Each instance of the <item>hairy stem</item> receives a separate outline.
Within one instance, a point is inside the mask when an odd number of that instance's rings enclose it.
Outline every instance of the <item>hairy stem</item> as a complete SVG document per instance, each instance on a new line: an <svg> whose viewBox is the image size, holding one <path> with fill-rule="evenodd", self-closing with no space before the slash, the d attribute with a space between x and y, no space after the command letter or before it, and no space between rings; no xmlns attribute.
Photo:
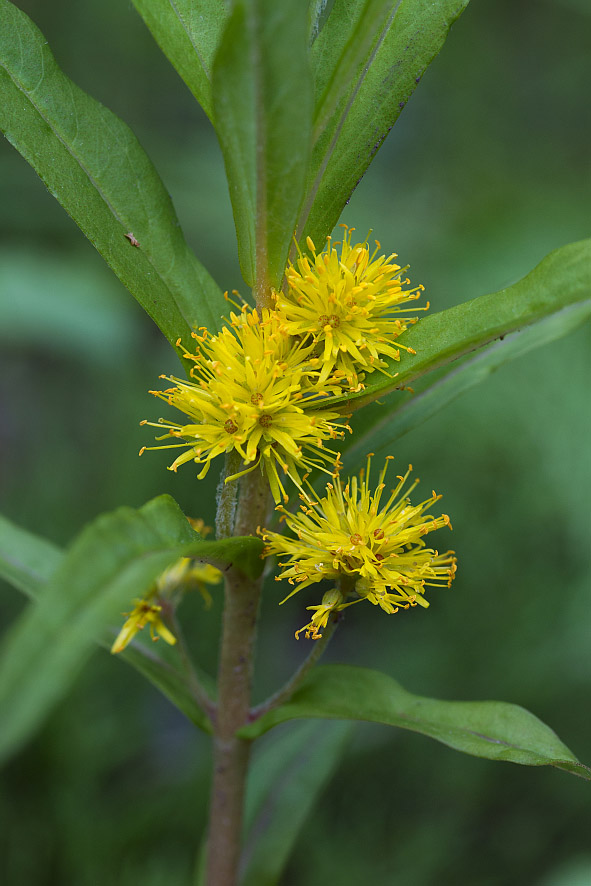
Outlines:
<svg viewBox="0 0 591 886"><path fill-rule="evenodd" d="M252 580L232 566L226 573L225 600L218 677L218 705L214 728L214 760L208 843L207 886L236 886L239 861L245 788L249 757L250 742L236 737L236 732L248 719L250 704L256 624L262 579ZM260 472L256 470L242 478L234 531L235 535L252 535L265 520L268 501L268 483Z"/></svg>
<svg viewBox="0 0 591 886"><path fill-rule="evenodd" d="M241 462L240 455L233 449L230 453L226 454L224 467L221 474L216 495L217 508L216 513L216 539L232 537L236 512L238 481L232 481L226 484L226 479L239 472Z"/></svg>

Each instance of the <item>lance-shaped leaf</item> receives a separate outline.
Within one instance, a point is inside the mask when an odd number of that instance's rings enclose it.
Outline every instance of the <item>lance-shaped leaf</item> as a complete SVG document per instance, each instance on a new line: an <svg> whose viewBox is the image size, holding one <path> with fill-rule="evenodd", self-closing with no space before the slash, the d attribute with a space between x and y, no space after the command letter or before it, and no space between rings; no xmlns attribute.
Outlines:
<svg viewBox="0 0 591 886"><path fill-rule="evenodd" d="M224 0L132 0L135 6L153 35L159 46L185 82L210 119L213 120L211 86L213 59L220 40L227 13Z"/></svg>
<svg viewBox="0 0 591 886"><path fill-rule="evenodd" d="M111 112L80 89L60 71L43 36L28 17L7 0L0 0L0 129L37 172L47 186L122 281L173 344L181 336L189 346L191 329L204 325L217 330L226 305L219 287L187 246L169 196L154 167L129 128Z"/></svg>
<svg viewBox="0 0 591 886"><path fill-rule="evenodd" d="M35 601L43 593L51 577L65 557L65 553L47 540L31 533L0 516L0 576ZM130 664L155 686L193 722L206 731L210 731L211 725L204 713L198 706L191 691L191 680L184 669L180 656L176 666L158 656L144 645L131 643L118 656ZM97 642L109 650L116 632L105 631L105 638ZM209 690L207 675L200 673L198 678Z"/></svg>
<svg viewBox="0 0 591 886"><path fill-rule="evenodd" d="M387 370L389 375L376 371L366 377L366 388L358 394L331 398L331 404L343 401L349 409L357 409L396 388L410 384L416 379L509 334L550 317L570 306L580 305L591 298L591 238L556 249L544 258L541 263L523 278L511 286L495 293L484 295L444 311L426 316L401 336L399 340L416 351L416 356L401 351L400 362L390 361ZM580 313L575 312L575 317L584 318L586 308L581 307Z"/></svg>
<svg viewBox="0 0 591 886"><path fill-rule="evenodd" d="M298 238L309 234L319 246L336 223L342 210L426 69L441 49L451 26L467 6L468 0L335 0L329 16L313 45L314 73L316 88L316 102L313 151L306 197L298 223Z"/></svg>
<svg viewBox="0 0 591 886"><path fill-rule="evenodd" d="M246 805L246 833L241 860L241 886L275 886L280 879L300 830L311 810L339 764L352 736L352 723L301 723L297 728L277 733L277 740L262 745L249 771Z"/></svg>
<svg viewBox="0 0 591 886"><path fill-rule="evenodd" d="M309 157L312 105L312 81L309 67L307 5L298 0L236 0L214 63L213 95L216 126L224 156L237 233L239 257L244 278L263 297L268 296L269 288L280 286L302 199Z"/></svg>
<svg viewBox="0 0 591 886"><path fill-rule="evenodd" d="M413 695L405 690L396 680L380 672L348 665L329 665L316 668L294 694L289 702L263 715L260 719L240 730L239 734L246 738L254 738L281 722L297 718L349 719L383 723L427 735L455 749L474 756L535 766L550 765L591 780L591 768L581 764L550 728L525 709L517 705L497 701L469 702L441 701Z"/></svg>
<svg viewBox="0 0 591 886"><path fill-rule="evenodd" d="M405 434L421 424L463 393L487 379L500 367L534 349L548 344L572 331L591 317L591 299L567 307L521 331L513 333L478 352L476 356L466 358L420 392L412 396L395 391L387 396L386 402L375 402L370 404L360 413L356 413L352 423L354 433L342 443L342 460L345 468L353 470L369 451L379 454L380 449L390 446Z"/></svg>
<svg viewBox="0 0 591 886"><path fill-rule="evenodd" d="M31 604L6 636L0 654L0 707L4 713L0 737L0 759L10 753L38 726L42 719L68 689L97 642L102 642L109 625L121 623L121 611L128 609L133 598L146 592L161 573L181 556L190 556L209 562L238 566L252 573L260 570L262 542L254 537L226 539L219 542L205 542L193 531L176 503L168 496L161 496L138 510L123 508L99 518L83 530L48 578L37 603ZM132 652L128 658L141 670L199 725L206 727L206 718L192 699L186 680L165 662L142 659ZM0 575L9 579L16 572L13 565L4 571L5 551L3 544L14 543L18 533L13 526L8 536L0 536ZM38 572L49 573L50 563L42 552L37 556ZM18 581L23 586L28 581L19 570ZM28 536L24 541L31 549L34 539Z"/></svg>

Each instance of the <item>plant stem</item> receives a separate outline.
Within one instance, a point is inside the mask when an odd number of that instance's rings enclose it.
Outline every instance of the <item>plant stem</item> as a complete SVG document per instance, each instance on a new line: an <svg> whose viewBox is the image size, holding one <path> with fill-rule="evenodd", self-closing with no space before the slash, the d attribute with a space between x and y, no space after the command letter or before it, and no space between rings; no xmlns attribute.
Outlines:
<svg viewBox="0 0 591 886"><path fill-rule="evenodd" d="M339 616L333 614L322 634L321 638L315 641L310 653L291 677L278 691L252 709L248 720L252 722L264 714L289 700L302 683L309 672L316 664L324 652L339 622Z"/></svg>
<svg viewBox="0 0 591 886"><path fill-rule="evenodd" d="M218 705L214 728L213 778L208 843L207 886L236 886L241 843L243 807L249 758L250 742L236 737L236 732L248 719L250 705L255 631L262 579L252 580L232 566L226 573L225 598L218 678ZM256 470L242 478L234 531L234 535L253 535L258 525L265 522L268 499L268 483L260 472Z"/></svg>
<svg viewBox="0 0 591 886"><path fill-rule="evenodd" d="M241 461L239 454L234 450L226 454L224 467L221 474L216 495L217 506L216 513L216 539L229 538L233 533L234 522L236 513L236 501L238 484L236 480L226 484L225 480L238 472Z"/></svg>

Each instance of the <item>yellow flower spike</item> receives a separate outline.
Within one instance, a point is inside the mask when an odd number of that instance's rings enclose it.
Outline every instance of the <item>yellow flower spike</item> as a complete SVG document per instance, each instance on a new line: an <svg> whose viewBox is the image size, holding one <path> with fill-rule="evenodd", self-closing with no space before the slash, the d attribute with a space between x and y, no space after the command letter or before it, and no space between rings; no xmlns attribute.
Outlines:
<svg viewBox="0 0 591 886"><path fill-rule="evenodd" d="M140 630L149 625L151 639L156 642L161 636L169 645L173 645L178 641L162 620L160 614L162 607L152 603L146 599L134 599L135 607L131 613L125 613L128 617L111 648L111 653L116 654L124 650Z"/></svg>
<svg viewBox="0 0 591 886"><path fill-rule="evenodd" d="M289 334L313 341L315 358L311 365L319 370L318 385L338 388L344 385L351 391L362 391L364 373L386 370L385 356L398 361L401 347L413 354L413 349L394 343L402 332L417 321L417 317L407 315L407 305L420 297L423 286L408 288L410 281L403 277L406 269L395 263L396 254L376 256L381 247L378 241L371 255L367 241L351 244L353 229L343 225L344 235L340 245L340 256L329 236L326 248L319 254L309 236L306 243L313 258L300 254L295 266L290 263L286 271L288 291L275 294L277 312ZM428 305L413 310L428 310Z"/></svg>
<svg viewBox="0 0 591 886"><path fill-rule="evenodd" d="M244 461L244 469L227 482L259 466L268 478L276 502L287 499L282 479L286 474L301 489L302 475L316 466L331 474L326 465L338 460L338 454L324 444L342 436L347 426L337 412L320 409L311 414L307 408L317 409L324 398L316 385L317 375L310 367L309 358L314 346L289 337L274 313L264 310L260 313L244 306L239 314L231 314L230 327L225 327L215 336L193 334L199 344L196 355L185 351L185 357L195 364L191 371L193 382L169 377L174 387L152 393L186 414L190 423L182 425L161 419L158 423L143 422L164 429L165 434L157 439L173 438L175 442L145 449L182 448L186 450L169 466L173 471L189 460L203 466L197 477L204 478L215 456L235 450Z"/></svg>
<svg viewBox="0 0 591 886"><path fill-rule="evenodd" d="M288 537L266 530L261 533L266 543L264 554L280 554L288 558L280 564L282 571L280 576L295 586L282 603L299 590L324 579L345 580L352 586L355 602L365 599L391 614L402 608L430 605L424 597L425 589L431 586L450 586L456 572L456 559L452 550L442 554L426 546L424 536L437 529L451 525L448 515L434 517L426 512L441 498L434 493L418 505L412 505L408 496L418 484L418 480L406 487L412 467L401 477L387 498L384 494L389 458L380 474L375 491L370 486L371 456L367 456L367 469L343 485L338 475L326 488L326 495L320 499L313 491L304 496L300 511L294 514L282 509L283 518L296 537ZM304 630L314 635L313 625L320 624L322 609L317 607L317 615Z"/></svg>

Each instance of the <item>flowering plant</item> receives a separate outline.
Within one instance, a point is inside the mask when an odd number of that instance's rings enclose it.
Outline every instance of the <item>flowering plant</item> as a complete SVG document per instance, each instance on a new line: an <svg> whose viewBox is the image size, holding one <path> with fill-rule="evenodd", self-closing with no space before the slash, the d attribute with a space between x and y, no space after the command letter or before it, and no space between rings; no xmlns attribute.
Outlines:
<svg viewBox="0 0 591 886"><path fill-rule="evenodd" d="M458 376L466 386L525 349L560 336L590 316L590 241L563 246L510 288L417 319L428 307L395 254L347 226L332 234L348 198L468 0L335 3L257 0L197 4L134 0L136 7L210 119L218 135L229 184L247 300L223 292L185 242L165 187L131 131L121 121L70 82L59 69L41 33L15 5L0 0L1 126L174 347L188 377L163 376L170 386L153 392L168 412L142 422L161 431L141 449L180 449L169 469L186 471L188 485L221 465L214 539L199 518L188 519L170 496L163 495L137 510L124 508L96 519L64 553L6 521L0 525L1 574L34 599L3 646L0 662L0 700L3 720L0 753L6 757L27 739L66 690L97 639L150 680L213 741L214 757L209 828L198 881L209 886L277 882L286 858L265 844L265 830L251 825L243 851L244 806L252 742L283 721L305 718L373 721L424 733L466 754L536 766L548 764L589 779L590 772L542 721L515 705L493 702L446 702L412 696L387 675L356 666L316 665L336 627L355 631L355 604L367 600L388 616L428 608L434 588L450 587L456 572L456 553L434 547L452 525L435 492L420 500L407 468L391 481L388 462L409 415L421 422L454 397ZM294 675L268 699L253 706L251 692L257 613L265 576L274 569L279 554L277 574L265 591L296 608L308 586L316 593L308 621L295 632L311 649ZM184 639L180 604L190 589L198 589L207 605L224 584L224 610L217 683L212 688ZM375 482L369 449L386 453ZM293 843L289 810L283 812L283 840Z"/></svg>

